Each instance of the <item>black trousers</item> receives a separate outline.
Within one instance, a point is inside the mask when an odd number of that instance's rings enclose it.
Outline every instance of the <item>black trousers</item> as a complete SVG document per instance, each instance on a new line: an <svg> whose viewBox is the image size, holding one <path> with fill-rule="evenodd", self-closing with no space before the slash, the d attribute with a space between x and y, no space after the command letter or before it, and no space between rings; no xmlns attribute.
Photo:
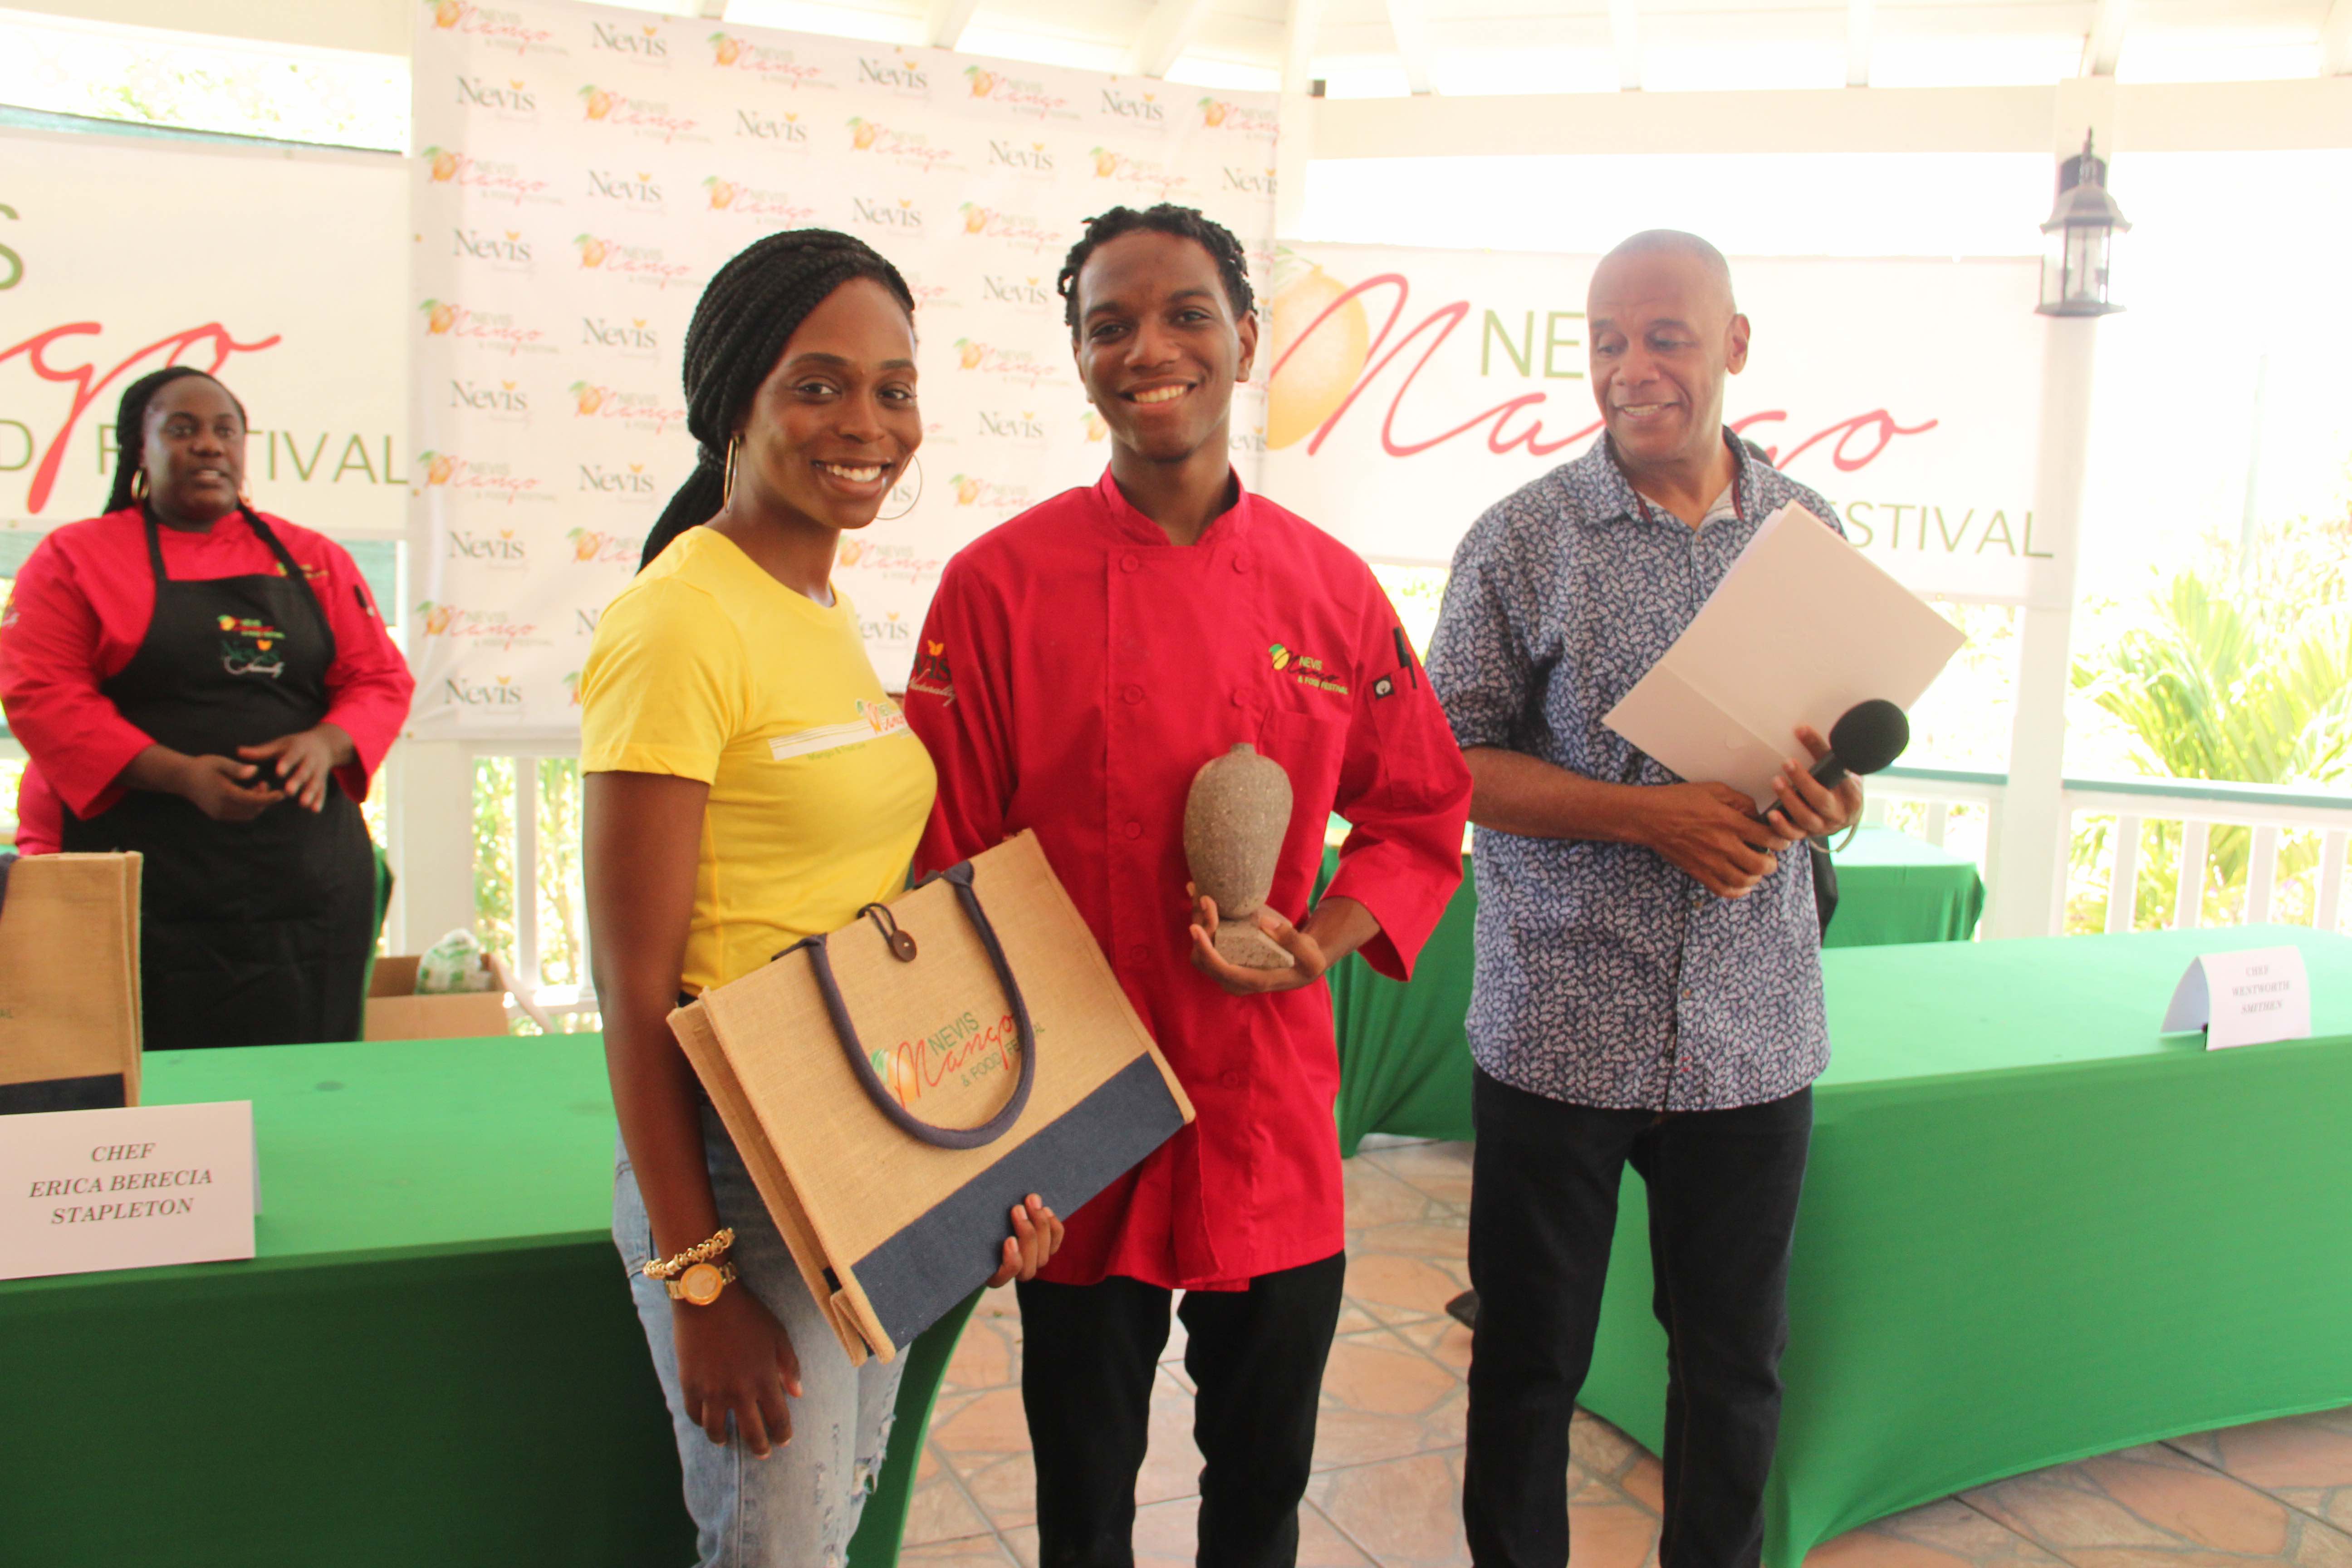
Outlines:
<svg viewBox="0 0 2352 1568"><path fill-rule="evenodd" d="M1630 1162L1647 1182L1656 1314L1670 1338L1661 1568L1753 1568L1760 1562L1763 1493L1777 1436L1782 1393L1777 1367L1787 1338L1786 1289L1790 1247L1811 1129L1811 1089L1775 1102L1731 1110L1665 1114L1577 1107L1511 1088L1478 1072L1474 1089L1475 1158L1468 1263L1479 1303L1470 1373L1464 1509L1468 1542L1477 1568L1561 1568L1569 1560L1566 1482L1572 1409L1590 1366L1624 1165Z"/></svg>
<svg viewBox="0 0 2352 1568"><path fill-rule="evenodd" d="M1321 1380L1340 1309L1345 1254L1254 1279L1245 1291L1186 1293L1176 1311L1189 1331L1184 1365L1196 1388L1194 1437L1204 1461L1198 1522L1201 1568L1293 1568L1298 1545L1297 1509L1309 1478ZM1023 1394L1035 1465L1041 1568L1132 1568L1136 1480L1146 1452L1152 1380L1169 1335L1171 1291L1116 1276L1090 1287L1030 1282L1017 1286L1023 1319Z"/></svg>

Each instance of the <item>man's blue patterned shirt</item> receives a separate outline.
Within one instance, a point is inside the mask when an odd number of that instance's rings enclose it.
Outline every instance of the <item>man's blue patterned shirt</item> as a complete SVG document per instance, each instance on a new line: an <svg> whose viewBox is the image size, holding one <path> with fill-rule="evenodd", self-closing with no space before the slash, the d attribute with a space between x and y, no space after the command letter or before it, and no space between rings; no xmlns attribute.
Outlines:
<svg viewBox="0 0 2352 1568"><path fill-rule="evenodd" d="M1745 899L1723 900L1648 847L1521 837L1480 826L1475 833L1476 961L1467 1032L1478 1067L1501 1082L1561 1101L1599 1108L1700 1110L1759 1104L1794 1093L1821 1075L1829 1056L1810 863L1796 847ZM1698 530L1640 500L1602 443L1494 505L1458 549L1425 665L1461 746L1508 748L1598 781L1667 784L1678 777L1603 724L1602 718L1658 660L1694 617L1764 519L1790 500L1839 525L1822 497L1743 453L1727 431L1738 462L1735 510L1719 509Z"/></svg>

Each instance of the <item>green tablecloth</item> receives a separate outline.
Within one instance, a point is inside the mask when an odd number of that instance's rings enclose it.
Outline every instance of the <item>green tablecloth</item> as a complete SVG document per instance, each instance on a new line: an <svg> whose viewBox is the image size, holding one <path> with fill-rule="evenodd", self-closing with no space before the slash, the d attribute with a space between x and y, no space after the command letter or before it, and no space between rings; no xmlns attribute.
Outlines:
<svg viewBox="0 0 2352 1568"><path fill-rule="evenodd" d="M1816 1092L1817 1130L1795 1244L1784 1421L1768 1500L1768 1564L1796 1568L1811 1545L1873 1519L2011 1474L2176 1435L2352 1403L2352 941L2300 928L2269 927L1869 949L1825 958L1835 1061ZM2158 1026L2177 978L2196 952L2291 943L2305 953L2319 1039L2207 1053L2199 1036L2158 1036ZM1583 1402L1654 1449L1662 1440L1665 1343L1654 1320L1642 1184L1626 1181L1597 1354Z"/></svg>
<svg viewBox="0 0 2352 1568"><path fill-rule="evenodd" d="M609 1233L614 1124L598 1036L154 1052L143 1068L147 1103L253 1100L264 1207L253 1261L0 1282L0 1554L9 1562L233 1567L315 1562L348 1568L530 1564L653 1568L693 1559L672 1433ZM851 1557L857 1568L895 1562L911 1476L937 1386L963 1319L960 1313L913 1346L886 1476Z"/></svg>
<svg viewBox="0 0 2352 1568"><path fill-rule="evenodd" d="M1469 1139L1471 1066L1464 1024L1471 995L1475 903L1471 857L1465 855L1465 882L1422 953L1411 984L1386 980L1353 956L1334 969L1330 981L1342 1069L1339 1112L1342 1152L1351 1155L1363 1136L1373 1131L1456 1140ZM1865 827L1836 857L1842 897L1825 947L1968 941L1982 910L1985 891L1973 862L1896 832ZM1326 879L1337 862L1334 850L1326 852Z"/></svg>

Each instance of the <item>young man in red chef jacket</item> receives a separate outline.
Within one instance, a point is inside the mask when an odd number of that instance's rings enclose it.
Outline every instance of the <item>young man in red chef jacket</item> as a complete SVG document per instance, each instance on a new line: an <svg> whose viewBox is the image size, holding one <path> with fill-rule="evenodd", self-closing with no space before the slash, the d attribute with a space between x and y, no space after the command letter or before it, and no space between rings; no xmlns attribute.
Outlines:
<svg viewBox="0 0 2352 1568"><path fill-rule="evenodd" d="M946 867L1031 828L1196 1106L1198 1121L1070 1218L1063 1250L1020 1295L1024 1327L1024 1397L1034 1451L1042 1563L1049 1568L1125 1568L1155 1369L1169 1335L1171 1291L1181 1290L1202 1470L1199 1560L1229 1568L1290 1565L1344 1273L1342 1181L1333 1112L1339 1072L1324 971L1350 951L1401 980L1456 888L1470 785L1465 767L1386 597L1361 559L1312 525L1243 489L1228 460L1231 391L1249 374L1259 335L1244 256L1233 235L1192 210L1167 205L1095 217L1060 275L1081 383L1112 436L1109 471L995 528L949 563L925 626L905 709L940 769L939 802L920 855L924 871ZM1190 898L1181 823L1193 773L1240 742L1287 770L1295 802L1262 927L1297 960L1285 971L1237 970L1213 952L1214 907ZM1307 912L1331 812L1353 824L1329 889Z"/></svg>

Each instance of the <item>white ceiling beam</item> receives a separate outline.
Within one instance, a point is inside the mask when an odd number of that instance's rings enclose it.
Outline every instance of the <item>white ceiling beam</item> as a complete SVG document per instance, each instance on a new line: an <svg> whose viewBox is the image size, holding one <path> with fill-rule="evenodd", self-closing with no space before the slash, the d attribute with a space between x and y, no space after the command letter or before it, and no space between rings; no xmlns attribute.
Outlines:
<svg viewBox="0 0 2352 1568"><path fill-rule="evenodd" d="M1286 24L1281 87L1282 93L1306 96L1311 91L1312 64L1322 17L1322 0L1290 0ZM2344 0L2351 7L2352 0Z"/></svg>
<svg viewBox="0 0 2352 1568"><path fill-rule="evenodd" d="M1190 45L1211 7L1211 0L1158 0L1137 38L1129 63L1131 73L1152 78L1162 78Z"/></svg>
<svg viewBox="0 0 2352 1568"><path fill-rule="evenodd" d="M925 41L932 47L948 49L957 48L977 9L979 0L931 0L925 26Z"/></svg>
<svg viewBox="0 0 2352 1568"><path fill-rule="evenodd" d="M2129 0L2098 0L2093 24L2086 39L2082 74L2105 77L2114 77L2123 45L2128 18Z"/></svg>
<svg viewBox="0 0 2352 1568"><path fill-rule="evenodd" d="M723 22L729 0L698 0L697 15L703 19Z"/></svg>
<svg viewBox="0 0 2352 1568"><path fill-rule="evenodd" d="M1642 59L1639 29L1640 0L1609 0L1609 16L1619 85L1622 90L1637 91L1642 89Z"/></svg>
<svg viewBox="0 0 2352 1568"><path fill-rule="evenodd" d="M1846 86L1857 88L1869 86L1873 47L1874 0L1848 0L1847 34Z"/></svg>
<svg viewBox="0 0 2352 1568"><path fill-rule="evenodd" d="M1412 94L1425 95L1432 92L1427 20L1423 0L1385 0L1388 18Z"/></svg>
<svg viewBox="0 0 2352 1568"><path fill-rule="evenodd" d="M2321 35L2322 75L2352 75L2352 0L2334 0L2322 26Z"/></svg>

